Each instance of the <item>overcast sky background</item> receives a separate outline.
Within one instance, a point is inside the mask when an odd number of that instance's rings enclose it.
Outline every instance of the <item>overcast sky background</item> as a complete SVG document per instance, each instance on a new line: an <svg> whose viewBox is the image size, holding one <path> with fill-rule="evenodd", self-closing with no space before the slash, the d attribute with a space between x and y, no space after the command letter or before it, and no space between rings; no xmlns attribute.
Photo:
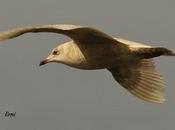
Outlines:
<svg viewBox="0 0 175 130"><path fill-rule="evenodd" d="M172 57L162 57L156 59L157 68L164 77L167 83L166 94L167 100L164 104L160 105L145 102L136 98L130 94L117 83L114 80L109 72L105 70L95 70L91 71L74 69L61 64L49 64L42 67L38 66L39 62L48 55L51 50L58 45L69 40L66 36L48 33L41 34L27 34L12 40L6 41L0 43L0 129L5 130L117 130L174 130L175 126L175 59ZM175 48L174 38L175 38L175 0L81 0L0 0L0 31L28 25L53 24L59 24L64 23L71 24L84 25L98 28L112 36L120 37L139 42L149 43L149 45L162 46L169 48ZM17 112L14 118L3 117L6 111Z"/></svg>

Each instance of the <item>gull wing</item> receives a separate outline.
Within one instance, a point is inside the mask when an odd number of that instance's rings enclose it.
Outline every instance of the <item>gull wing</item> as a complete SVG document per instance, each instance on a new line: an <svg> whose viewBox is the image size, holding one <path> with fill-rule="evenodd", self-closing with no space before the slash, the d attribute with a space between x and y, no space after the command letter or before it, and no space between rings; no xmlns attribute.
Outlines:
<svg viewBox="0 0 175 130"><path fill-rule="evenodd" d="M75 25L57 24L53 25L48 25L34 26L24 27L18 28L3 32L0 32L0 41L11 39L17 37L26 33L30 33L30 32L34 33L43 32L48 32L62 34L67 36L74 40L75 42L84 43L82 44L87 44L106 43L114 43L112 42L118 43L115 39L100 31L93 28L81 26ZM121 45L123 44L121 43L120 43Z"/></svg>
<svg viewBox="0 0 175 130"><path fill-rule="evenodd" d="M79 28L81 28L81 26L72 25L56 24L54 25L47 25L35 26L23 27L10 30L2 32L0 32L0 41L11 39L19 36L23 34L31 32L35 33L42 32L49 32L63 34L69 36L70 36L69 32L72 30Z"/></svg>
<svg viewBox="0 0 175 130"><path fill-rule="evenodd" d="M131 41L121 38L113 38L115 39L119 42L127 45L131 48L150 48L153 47L142 43L140 43Z"/></svg>
<svg viewBox="0 0 175 130"><path fill-rule="evenodd" d="M164 94L164 82L160 74L156 71L153 60L151 59L143 59L138 61L133 63L134 64L128 63L121 63L118 65L112 68L107 69L112 73L112 74L116 81L125 88L131 93L141 99L144 100L151 102L158 103L162 103L165 101Z"/></svg>

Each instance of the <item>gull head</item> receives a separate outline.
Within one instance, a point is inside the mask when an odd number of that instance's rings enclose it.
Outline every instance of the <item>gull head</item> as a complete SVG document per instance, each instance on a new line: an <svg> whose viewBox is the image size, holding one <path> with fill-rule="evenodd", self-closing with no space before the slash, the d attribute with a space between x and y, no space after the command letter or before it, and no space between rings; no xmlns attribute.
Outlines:
<svg viewBox="0 0 175 130"><path fill-rule="evenodd" d="M39 65L40 66L44 65L51 62L55 62L60 63L64 57L64 49L62 45L60 45L58 46L51 51L51 52L46 59L42 60Z"/></svg>
<svg viewBox="0 0 175 130"><path fill-rule="evenodd" d="M41 66L51 62L57 63L61 63L75 68L84 69L86 68L86 70L89 63L88 61L87 63L86 56L85 58L84 54L77 44L73 41L69 41L69 42L64 43L58 46L52 50L50 54L49 54L47 58L46 58L42 61L41 61L39 65Z"/></svg>

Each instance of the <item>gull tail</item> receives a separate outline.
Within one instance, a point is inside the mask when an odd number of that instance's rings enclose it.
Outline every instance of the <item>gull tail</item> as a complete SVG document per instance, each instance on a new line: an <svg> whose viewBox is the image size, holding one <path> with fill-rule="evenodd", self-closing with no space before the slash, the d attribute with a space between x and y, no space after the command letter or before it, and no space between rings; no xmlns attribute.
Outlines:
<svg viewBox="0 0 175 130"><path fill-rule="evenodd" d="M175 56L175 52L171 50L165 48L166 50L164 54L164 55L169 56Z"/></svg>
<svg viewBox="0 0 175 130"><path fill-rule="evenodd" d="M153 48L141 48L134 53L140 57L145 58L152 58L160 56L164 55L162 56L175 56L175 52L169 49L162 47L157 47Z"/></svg>

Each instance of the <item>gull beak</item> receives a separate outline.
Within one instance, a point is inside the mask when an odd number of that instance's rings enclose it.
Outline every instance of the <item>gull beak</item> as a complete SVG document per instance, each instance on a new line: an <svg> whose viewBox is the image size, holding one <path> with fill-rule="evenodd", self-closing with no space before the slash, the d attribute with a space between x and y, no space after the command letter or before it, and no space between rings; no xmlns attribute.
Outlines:
<svg viewBox="0 0 175 130"><path fill-rule="evenodd" d="M49 56L40 62L39 66L41 66L51 62L53 62L54 55L53 57L53 55L49 55Z"/></svg>
<svg viewBox="0 0 175 130"><path fill-rule="evenodd" d="M41 61L39 65L40 66L47 64L49 62L46 58L46 60Z"/></svg>

